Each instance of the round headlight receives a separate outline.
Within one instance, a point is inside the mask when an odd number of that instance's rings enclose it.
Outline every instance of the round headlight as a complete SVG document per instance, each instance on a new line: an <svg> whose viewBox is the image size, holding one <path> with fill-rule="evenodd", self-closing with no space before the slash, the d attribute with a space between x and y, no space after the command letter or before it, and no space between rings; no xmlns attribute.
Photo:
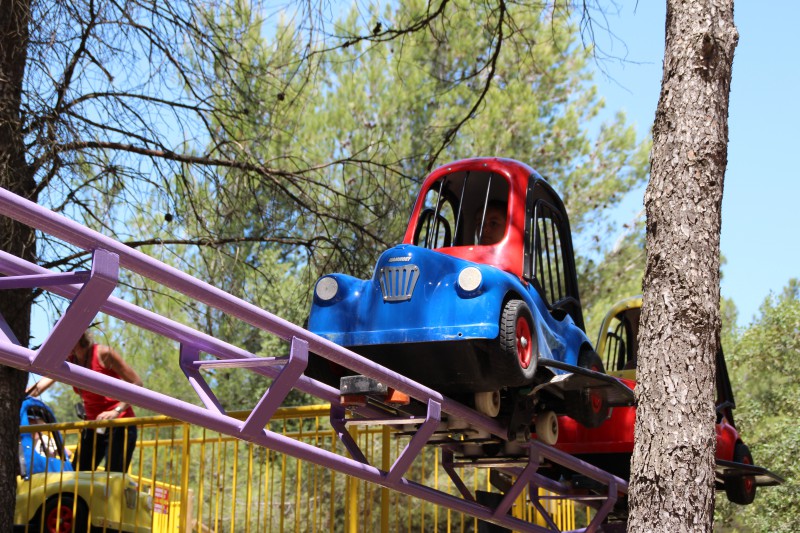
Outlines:
<svg viewBox="0 0 800 533"><path fill-rule="evenodd" d="M323 301L328 301L335 297L338 291L338 282L332 277L324 277L317 282L315 291L318 298Z"/></svg>
<svg viewBox="0 0 800 533"><path fill-rule="evenodd" d="M482 274L478 268L469 266L471 267L464 268L460 273L458 277L458 284L461 289L468 292L471 292L479 288L482 281Z"/></svg>

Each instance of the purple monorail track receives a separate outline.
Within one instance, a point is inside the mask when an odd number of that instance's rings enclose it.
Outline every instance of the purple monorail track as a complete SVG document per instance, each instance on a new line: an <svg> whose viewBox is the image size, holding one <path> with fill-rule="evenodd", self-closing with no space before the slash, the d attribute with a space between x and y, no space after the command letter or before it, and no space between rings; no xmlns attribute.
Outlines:
<svg viewBox="0 0 800 533"><path fill-rule="evenodd" d="M20 346L4 318L0 315L0 363L47 376L70 385L102 393L151 410L293 456L518 531L552 531L556 527L534 495L532 502L550 524L549 529L516 519L507 514L513 502L526 485L543 488L570 497L571 488L535 473L542 457L600 482L609 489L587 531L595 531L614 505L618 495L627 492L627 482L534 440L527 443L528 460L520 467L506 469L517 478L496 509L478 503L455 472L452 454L443 450L445 468L464 497L453 496L408 480L403 476L440 424L443 414L461 420L476 429L504 439L506 432L496 421L384 367L191 276L20 197L0 187L0 213L92 253L92 268L89 272L54 273L5 252L0 253L0 289L42 288L72 301L39 349L35 351ZM68 362L63 346L73 346L99 312L180 342L179 364L204 406L199 406L173 398L165 394L108 377ZM303 375L310 351L361 374L376 379L428 406L424 419L374 421L394 425L411 423L419 428L388 472L370 465L348 432L338 390ZM150 279L291 343L289 357L260 357L194 329L111 296L121 267ZM293 387L332 404L332 423L351 456L345 457L264 429L273 414ZM273 382L244 422L227 414L200 373L201 367L243 367L273 378ZM358 412L367 421L380 415L367 408ZM213 356L217 360L200 360L201 352Z"/></svg>

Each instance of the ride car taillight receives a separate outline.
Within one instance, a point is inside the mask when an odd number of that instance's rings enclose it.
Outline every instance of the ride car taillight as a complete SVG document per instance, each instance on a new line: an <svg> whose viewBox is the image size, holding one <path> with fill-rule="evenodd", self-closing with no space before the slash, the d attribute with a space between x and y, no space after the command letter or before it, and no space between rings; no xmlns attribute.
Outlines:
<svg viewBox="0 0 800 533"><path fill-rule="evenodd" d="M126 505L129 509L134 509L136 508L138 493L136 489L137 488L127 487L124 489L124 493Z"/></svg>

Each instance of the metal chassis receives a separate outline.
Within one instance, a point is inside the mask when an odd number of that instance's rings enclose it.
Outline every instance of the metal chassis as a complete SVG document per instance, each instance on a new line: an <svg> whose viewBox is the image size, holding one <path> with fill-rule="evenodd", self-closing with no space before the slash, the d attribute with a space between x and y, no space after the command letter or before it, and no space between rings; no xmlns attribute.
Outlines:
<svg viewBox="0 0 800 533"><path fill-rule="evenodd" d="M0 213L93 253L90 272L54 273L5 252L0 253L0 290L42 288L72 301L37 351L22 347L0 315L0 363L44 375L73 386L102 393L172 417L269 448L514 530L535 532L558 530L538 500L538 487L545 488L567 498L582 499L567 486L535 473L543 458L587 476L608 487L597 514L585 531L596 531L613 507L619 494L627 493L627 482L537 441L526 442L528 457L519 466L483 464L477 466L500 466L517 478L495 509L478 503L457 474L453 451L443 448L443 466L461 492L460 498L406 479L405 473L430 439L445 414L465 422L477 430L505 439L506 431L499 423L422 385L191 276L20 197L0 187ZM179 365L202 402L202 407L170 397L169 395L114 379L66 361L65 346L72 346L100 312L174 340L180 344ZM291 348L289 357L260 357L206 334L111 296L116 284L121 266L290 342ZM418 417L385 419L385 413L368 407L356 410L360 421L348 419L339 401L339 391L303 375L310 351L391 387L428 406L425 420ZM289 391L295 388L331 403L331 422L351 456L345 457L269 431L264 428ZM201 374L201 368L219 367L246 368L274 379L245 421L228 415ZM370 465L345 426L349 423L420 425L392 467L387 472ZM548 529L509 516L508 509L527 484L531 489L531 502L549 524ZM213 356L217 360L200 360L201 352Z"/></svg>

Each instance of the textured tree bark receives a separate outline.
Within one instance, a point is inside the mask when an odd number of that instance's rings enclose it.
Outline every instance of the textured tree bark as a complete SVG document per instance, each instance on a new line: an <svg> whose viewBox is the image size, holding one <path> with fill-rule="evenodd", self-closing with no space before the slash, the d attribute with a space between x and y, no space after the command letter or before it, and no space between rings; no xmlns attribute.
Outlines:
<svg viewBox="0 0 800 533"><path fill-rule="evenodd" d="M733 19L733 0L668 0L662 88L655 118L650 180L645 195L647 222L647 259L644 283L637 394L638 404L630 493L629 531L711 531L713 522L715 433L714 367L720 327L719 307L721 202L727 158L729 94L733 57L738 35Z"/></svg>
<svg viewBox="0 0 800 533"><path fill-rule="evenodd" d="M36 186L25 160L25 149L22 131L21 98L28 40L28 27L30 16L30 5L28 0L0 0L0 84L0 186L31 199ZM19 445L19 410L27 378L27 373L0 365L0 429L0 490L0 531L12 531L15 503L16 477L19 467L18 449ZM19 341L27 346L30 329L31 291L3 291L0 295L0 312ZM0 216L0 249L30 260L35 257L35 234L32 229Z"/></svg>

